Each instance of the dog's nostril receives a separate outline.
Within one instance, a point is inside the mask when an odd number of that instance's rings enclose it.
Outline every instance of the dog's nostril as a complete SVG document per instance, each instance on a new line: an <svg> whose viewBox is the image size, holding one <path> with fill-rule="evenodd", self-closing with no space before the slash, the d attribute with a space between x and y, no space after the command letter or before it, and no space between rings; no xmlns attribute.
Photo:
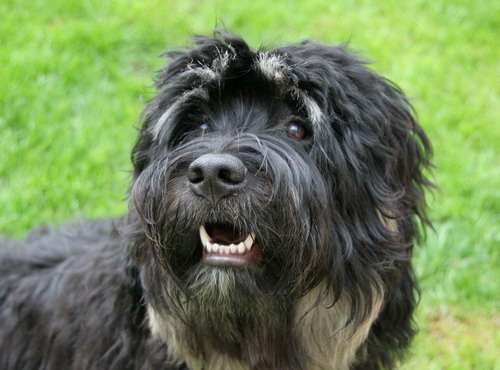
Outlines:
<svg viewBox="0 0 500 370"><path fill-rule="evenodd" d="M194 184L202 182L204 180L204 176L203 171L201 168L194 166L190 166L188 170L188 180L192 183Z"/></svg>
<svg viewBox="0 0 500 370"><path fill-rule="evenodd" d="M246 173L246 168L245 171L236 170L235 172L234 168L224 168L219 171L218 176L219 180L229 184L233 184L235 185L240 183L244 180Z"/></svg>
<svg viewBox="0 0 500 370"><path fill-rule="evenodd" d="M223 181L228 183L232 183L233 182L231 178L231 172L225 169L221 169L218 174L218 178Z"/></svg>

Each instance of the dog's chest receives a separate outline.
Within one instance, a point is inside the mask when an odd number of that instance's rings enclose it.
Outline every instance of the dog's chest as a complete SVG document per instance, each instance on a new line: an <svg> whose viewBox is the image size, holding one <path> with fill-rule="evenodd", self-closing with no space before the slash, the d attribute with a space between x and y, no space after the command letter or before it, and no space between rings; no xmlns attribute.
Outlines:
<svg viewBox="0 0 500 370"><path fill-rule="evenodd" d="M301 346L301 350L309 361L304 369L313 370L341 370L348 369L354 363L358 361L359 351L368 335L370 328L380 312L383 301L383 293L376 294L370 312L363 321L359 322L350 319L351 304L349 299L345 296L341 297L333 306L329 303L332 299L322 295L318 304L318 298L324 290L321 283L297 302L295 310L295 329L294 333ZM149 307L148 311L150 327L154 335L167 343L171 356L187 364L190 369L197 370L218 370L222 369L249 370L253 368L240 359L233 357L221 352L212 344L205 344L205 348L209 348L204 357L198 356L190 350L185 338L186 328L181 321L171 316L159 314ZM273 368L269 367L257 366L256 368Z"/></svg>

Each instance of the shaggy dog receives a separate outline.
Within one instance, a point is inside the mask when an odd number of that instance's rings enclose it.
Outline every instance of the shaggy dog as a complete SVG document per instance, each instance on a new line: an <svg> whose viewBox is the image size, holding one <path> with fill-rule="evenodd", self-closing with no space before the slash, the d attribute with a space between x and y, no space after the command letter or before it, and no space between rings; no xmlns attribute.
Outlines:
<svg viewBox="0 0 500 370"><path fill-rule="evenodd" d="M171 62L157 74L158 93L144 111L142 128L131 155L134 167L129 214L124 218L64 226L60 229L37 228L20 243L11 242L0 263L0 369L303 369L392 368L399 359L414 333L412 315L416 304L417 288L411 263L412 247L419 234L420 223L427 223L423 190L429 184L423 174L429 165L430 145L400 88L366 68L365 63L342 46L330 46L308 41L270 50L252 50L241 38L221 31L215 38L197 37L191 50L167 52Z"/></svg>

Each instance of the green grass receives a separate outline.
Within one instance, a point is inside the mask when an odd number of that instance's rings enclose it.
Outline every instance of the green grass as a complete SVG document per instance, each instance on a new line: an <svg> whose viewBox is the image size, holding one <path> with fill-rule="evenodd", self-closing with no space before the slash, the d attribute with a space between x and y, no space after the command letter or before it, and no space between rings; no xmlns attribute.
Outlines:
<svg viewBox="0 0 500 370"><path fill-rule="evenodd" d="M352 48L360 50L375 62L373 68L399 84L412 99L420 121L433 141L435 152L435 179L442 189L431 202L431 216L437 229L416 252L416 264L423 292L418 318L421 330L404 369L500 369L498 354L500 346L500 234L499 230L500 200L500 71L498 39L500 32L500 2L493 0L467 0L445 1L427 0L389 1L349 0L266 1L236 2L213 0L202 1L62 0L1 0L0 12L0 234L20 236L29 228L41 223L59 224L69 219L96 218L126 213L126 194L130 168L129 153L137 132L132 127L139 124L138 118L145 101L153 96L152 73L165 62L156 56L164 49L188 44L189 35L209 32L216 25L223 26L245 37L253 46L272 45L308 38L334 43L350 40Z"/></svg>

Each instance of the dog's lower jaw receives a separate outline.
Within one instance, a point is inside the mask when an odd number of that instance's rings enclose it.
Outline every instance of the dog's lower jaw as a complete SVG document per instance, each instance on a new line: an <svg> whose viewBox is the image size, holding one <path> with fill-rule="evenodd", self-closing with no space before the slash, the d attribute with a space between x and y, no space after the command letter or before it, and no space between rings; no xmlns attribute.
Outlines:
<svg viewBox="0 0 500 370"><path fill-rule="evenodd" d="M311 370L321 369L346 370L361 359L357 357L373 323L382 309L384 292L381 284L373 288L372 306L368 308L367 314L362 321L350 320L351 306L351 299L345 293L332 305L332 297L328 294L321 293L326 291L324 284L320 284L298 300L295 306L294 325L294 331L308 361L304 368ZM252 368L241 359L219 352L215 347L203 358L193 353L184 339L183 331L188 330L183 322L174 316L158 312L149 304L148 309L149 324L153 335L167 343L171 357L186 363L189 368L195 370L211 370L222 369L247 370Z"/></svg>

